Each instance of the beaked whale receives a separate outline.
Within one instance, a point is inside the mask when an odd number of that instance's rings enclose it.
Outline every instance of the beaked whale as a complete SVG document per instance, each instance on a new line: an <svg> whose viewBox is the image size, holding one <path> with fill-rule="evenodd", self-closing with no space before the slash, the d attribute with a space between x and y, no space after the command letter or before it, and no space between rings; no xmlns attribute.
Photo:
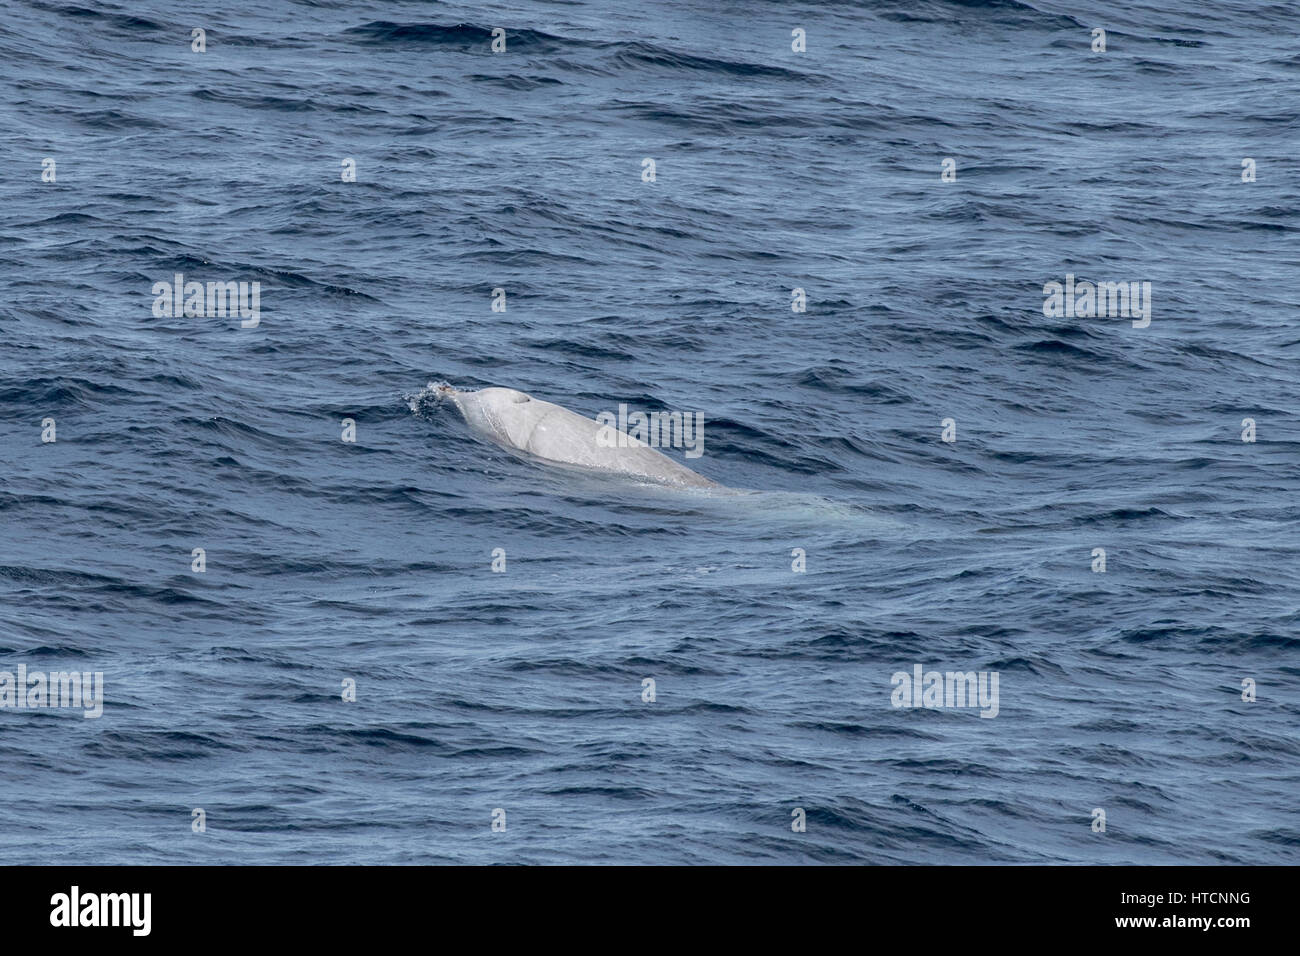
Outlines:
<svg viewBox="0 0 1300 956"><path fill-rule="evenodd" d="M625 435L625 448L598 440L598 434L609 427L560 406L509 388L491 387L473 391L461 391L449 385L439 385L436 390L439 397L451 400L471 427L504 447L523 451L544 460L647 479L677 486L722 488L718 484L682 465L638 439Z"/></svg>

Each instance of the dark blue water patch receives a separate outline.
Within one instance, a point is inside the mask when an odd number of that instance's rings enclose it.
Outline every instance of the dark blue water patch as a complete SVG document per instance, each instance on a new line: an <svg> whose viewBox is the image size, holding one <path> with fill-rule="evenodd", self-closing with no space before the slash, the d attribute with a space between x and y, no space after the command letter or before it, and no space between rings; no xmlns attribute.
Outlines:
<svg viewBox="0 0 1300 956"><path fill-rule="evenodd" d="M1179 4L1058 12L1011 0L807 8L526 4L509 14L405 2L240 4L190 22L152 1L129 9L23 0L0 27L10 164L0 182L0 302L0 669L102 671L105 714L0 708L10 796L0 814L5 859L198 863L1295 863L1300 840L1285 796L1295 783L1300 573L1294 231L1297 76L1287 4L1238 13ZM427 387L443 380L464 388L508 385L589 416L611 409L699 411L706 421L703 458L666 453L725 486L699 495L556 469L483 440ZM1151 320L1044 317L1044 285L1065 277L1152 283ZM262 283L259 328L226 316L153 316L151 288L174 278ZM893 705L893 675L998 672L999 713ZM508 810L510 843L488 839L496 807ZM190 810L202 806L210 832L190 834ZM79 833L75 846L41 839L55 828ZM1107 28L1107 53L1091 52L1093 26Z"/></svg>

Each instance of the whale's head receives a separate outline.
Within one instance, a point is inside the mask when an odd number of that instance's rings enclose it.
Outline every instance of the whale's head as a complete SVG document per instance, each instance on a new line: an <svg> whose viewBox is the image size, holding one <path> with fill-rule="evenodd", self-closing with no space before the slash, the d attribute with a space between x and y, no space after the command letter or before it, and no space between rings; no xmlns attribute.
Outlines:
<svg viewBox="0 0 1300 956"><path fill-rule="evenodd" d="M474 391L461 391L447 385L437 389L441 395L452 400L470 426L486 433L504 444L520 447L525 443L535 421L536 406L531 396L518 390L500 387L490 387Z"/></svg>

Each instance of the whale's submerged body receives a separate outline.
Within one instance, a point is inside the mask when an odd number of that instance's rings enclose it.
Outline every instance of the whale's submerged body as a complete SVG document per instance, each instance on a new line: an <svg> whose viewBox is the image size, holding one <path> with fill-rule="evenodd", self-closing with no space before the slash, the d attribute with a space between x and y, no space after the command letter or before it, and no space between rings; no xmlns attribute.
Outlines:
<svg viewBox="0 0 1300 956"><path fill-rule="evenodd" d="M449 386L439 386L438 394L452 401L472 428L505 447L522 451L547 461L687 487L721 487L711 480L682 465L641 441L619 432L619 441L610 442L610 427L549 402L539 400L514 389L493 387L472 391L461 391Z"/></svg>

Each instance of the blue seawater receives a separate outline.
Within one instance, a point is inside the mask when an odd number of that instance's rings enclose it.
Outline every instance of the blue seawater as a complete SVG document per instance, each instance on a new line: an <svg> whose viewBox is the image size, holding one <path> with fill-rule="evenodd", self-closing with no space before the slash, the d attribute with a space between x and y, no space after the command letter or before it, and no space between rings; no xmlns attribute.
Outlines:
<svg viewBox="0 0 1300 956"><path fill-rule="evenodd" d="M0 707L0 860L10 863L1295 863L1300 861L1300 417L1300 197L1298 4L910 0L810 5L727 0L440 3L321 0L197 3L11 0L0 32L0 671L102 673L102 716L73 707ZM705 455L684 462L740 494L681 491L551 468L480 440L427 386L509 386L580 412L682 410L705 416ZM897 706L895 673L996 673L997 716L970 707ZM1150 324L1119 315L1048 315L1046 286L1071 281L1149 283ZM155 284L184 281L259 283L258 320L156 309Z"/></svg>

